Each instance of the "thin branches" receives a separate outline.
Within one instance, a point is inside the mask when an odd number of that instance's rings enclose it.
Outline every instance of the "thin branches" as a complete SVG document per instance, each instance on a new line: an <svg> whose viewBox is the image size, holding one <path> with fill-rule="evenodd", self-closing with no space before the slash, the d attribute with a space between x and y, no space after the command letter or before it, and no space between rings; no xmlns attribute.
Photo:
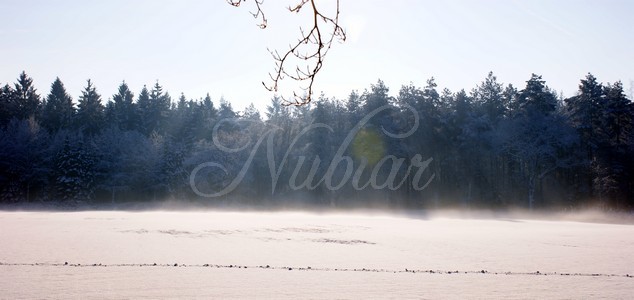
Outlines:
<svg viewBox="0 0 634 300"><path fill-rule="evenodd" d="M257 26L264 30L267 26L267 22L268 22L261 8L262 3L263 5L263 0L254 0L256 7L257 10L254 12L250 12L254 18L259 19L261 18L261 23L257 24L259 25ZM227 0L227 2L231 5L235 7L239 7L242 3L246 1L247 0Z"/></svg>
<svg viewBox="0 0 634 300"><path fill-rule="evenodd" d="M346 37L344 30L339 24L340 5L339 0L336 1L336 12L334 17L329 17L322 13L317 7L314 0L301 0L297 5L288 7L289 12L299 13L305 6L309 6L312 11L312 26L308 32L300 26L301 38L296 43L289 45L289 49L283 53L268 49L275 62L275 72L269 73L270 83L261 82L268 91L277 92L281 81L286 77L304 84L301 88L304 92L302 96L293 91L293 99L289 100L282 98L285 105L302 106L311 102L315 77L322 68L324 59L331 47L334 40L345 41ZM266 19L260 8L263 0L256 0L257 13L251 13L255 18L262 17L260 28L266 28ZM238 7L244 0L226 0L232 5ZM289 61L298 61L297 66L289 68Z"/></svg>

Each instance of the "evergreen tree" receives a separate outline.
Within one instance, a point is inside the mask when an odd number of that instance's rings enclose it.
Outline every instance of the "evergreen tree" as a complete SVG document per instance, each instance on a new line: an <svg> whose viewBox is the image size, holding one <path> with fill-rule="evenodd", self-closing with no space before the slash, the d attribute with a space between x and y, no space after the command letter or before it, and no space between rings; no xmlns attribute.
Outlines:
<svg viewBox="0 0 634 300"><path fill-rule="evenodd" d="M498 83L495 75L490 71L487 77L474 91L474 97L482 112L492 124L496 123L504 116L506 109L504 103L503 89L502 84Z"/></svg>
<svg viewBox="0 0 634 300"><path fill-rule="evenodd" d="M207 122L212 123L216 120L218 111L217 110L214 106L214 105L208 92L202 102L203 116L206 121L207 119Z"/></svg>
<svg viewBox="0 0 634 300"><path fill-rule="evenodd" d="M384 107L388 107L380 111L372 118L368 121L368 125L378 131L382 128L388 130L392 129L392 121L390 117L393 111L393 107L391 107L392 97L389 96L389 88L385 85L383 81L379 79L376 84L371 85L370 91L365 91L362 96L363 102L362 111L367 115L375 110Z"/></svg>
<svg viewBox="0 0 634 300"><path fill-rule="evenodd" d="M73 119L75 111L74 105L71 98L66 91L62 81L57 77L55 81L52 83L51 90L44 104L41 119L42 126L52 133L56 132L61 129L69 128Z"/></svg>
<svg viewBox="0 0 634 300"><path fill-rule="evenodd" d="M557 97L545 84L540 76L533 74L527 84L524 90L520 91L516 99L519 112L514 114L513 118L506 121L498 128L498 132L494 136L494 149L512 162L517 181L525 186L529 210L533 209L537 202L543 179L550 175L556 170L567 170L578 166L581 160L574 150L578 147L579 143L578 137L573 128L569 127L562 116L557 114Z"/></svg>
<svg viewBox="0 0 634 300"><path fill-rule="evenodd" d="M101 97L97 92L90 79L87 81L87 85L83 91L79 99L78 108L76 119L77 128L89 135L93 135L99 133L103 126L104 122L104 107L101 103Z"/></svg>
<svg viewBox="0 0 634 300"><path fill-rule="evenodd" d="M570 123L577 131L580 137L580 147L577 151L583 154L582 162L584 165L578 168L573 184L579 186L578 191L578 197L592 197L598 187L601 180L597 172L605 174L606 169L603 165L603 160L597 158L599 148L601 144L605 144L604 139L601 135L603 95L603 87L593 75L588 73L586 77L580 82L578 95L572 97L564 100L566 105L565 109Z"/></svg>
<svg viewBox="0 0 634 300"><path fill-rule="evenodd" d="M601 119L600 128L606 137L608 144L621 152L625 152L629 141L632 136L632 130L634 119L632 101L625 96L621 81L615 83L606 85L603 91L604 97L604 101Z"/></svg>
<svg viewBox="0 0 634 300"><path fill-rule="evenodd" d="M236 114L233 109L231 103L227 101L223 98L221 98L220 101L220 106L218 112L218 118L221 119L232 119L236 117Z"/></svg>
<svg viewBox="0 0 634 300"><path fill-rule="evenodd" d="M354 126L363 118L362 113L361 106L362 108L362 103L361 98L357 91L352 91L349 95L346 104L346 115L347 123L346 128L350 129Z"/></svg>
<svg viewBox="0 0 634 300"><path fill-rule="evenodd" d="M593 160L594 178L594 186L599 198L605 202L609 200L607 204L611 207L621 208L628 198L633 195L627 186L632 185L633 174L632 169L633 163L632 152L627 145L631 145L633 118L632 102L625 96L621 82L605 85L603 92L604 96L601 102L601 113L599 130L602 138L597 150L597 157Z"/></svg>
<svg viewBox="0 0 634 300"><path fill-rule="evenodd" d="M505 116L508 117L513 117L515 113L519 112L519 110L517 98L519 94L518 90L511 84L510 84L504 89L503 96L503 101L504 105L506 108L506 112Z"/></svg>
<svg viewBox="0 0 634 300"><path fill-rule="evenodd" d="M152 116L152 107L149 92L146 86L144 85L138 97L137 103L138 109L139 127L139 131L147 136L154 130Z"/></svg>
<svg viewBox="0 0 634 300"><path fill-rule="evenodd" d="M588 151L590 157L599 142L596 134L599 130L601 114L601 105L603 93L603 87L592 74L589 73L586 78L581 80L579 87L579 94L565 100L567 110L571 123L579 132L581 136L583 145Z"/></svg>
<svg viewBox="0 0 634 300"><path fill-rule="evenodd" d="M138 101L139 115L141 122L141 132L149 136L153 132L164 133L167 129L167 123L170 118L171 108L171 98L168 93L164 93L161 85L157 82L149 93L145 85L144 87L139 95Z"/></svg>
<svg viewBox="0 0 634 300"><path fill-rule="evenodd" d="M150 131L156 131L161 133L165 132L167 125L167 121L169 117L171 105L171 98L167 92L163 94L163 88L157 81L154 86L150 92L149 99L149 127Z"/></svg>
<svg viewBox="0 0 634 300"><path fill-rule="evenodd" d="M518 181L524 186L518 190L525 191L528 209L533 209L539 199L543 179L557 171L569 169L579 165L580 160L574 150L579 146L579 139L573 128L569 126L561 116L554 114L530 114L507 120L501 124L495 140L496 151L509 156L516 165L521 167L517 170Z"/></svg>
<svg viewBox="0 0 634 300"><path fill-rule="evenodd" d="M192 129L188 124L191 118L192 113L185 95L182 92L178 100L167 124L169 136L170 134L176 142L183 144L187 144L191 142L193 134Z"/></svg>
<svg viewBox="0 0 634 300"><path fill-rule="evenodd" d="M253 103L251 103L245 110L243 113L243 118L250 120L259 121L261 121L261 117L259 111L255 107Z"/></svg>
<svg viewBox="0 0 634 300"><path fill-rule="evenodd" d="M37 122L31 118L27 120L20 120L13 118L5 128L0 129L0 201L7 202L30 201L37 198L37 192L42 192L46 186L48 175L50 171L50 163L49 159L51 155L48 151L50 143L49 135L45 131L40 129Z"/></svg>
<svg viewBox="0 0 634 300"><path fill-rule="evenodd" d="M184 94L185 93L181 93L177 103L176 110L179 114L184 114L187 108L187 100Z"/></svg>
<svg viewBox="0 0 634 300"><path fill-rule="evenodd" d="M14 113L14 116L20 119L27 119L31 117L35 117L40 104L40 96L36 92L36 90L33 85L33 80L23 71L20 75L14 89L14 96L11 102L11 109Z"/></svg>
<svg viewBox="0 0 634 300"><path fill-rule="evenodd" d="M634 109L620 82L602 85L591 73L582 80L577 95L561 101L539 76L533 74L521 92L511 85L503 86L491 72L469 95L462 89L456 94L445 88L441 93L432 77L422 89L411 84L401 87L397 100L391 97L387 86L380 80L361 95L354 91L343 101L322 95L313 104L298 108L285 106L279 97L274 97L265 111L267 128L253 103L238 114L224 98L216 108L208 95L199 101L189 100L182 93L175 103L157 82L150 91L143 87L136 103L126 83L122 83L104 112L99 95L90 81L80 97L79 111L73 118L78 130L66 130L69 111L73 111L72 101L58 78L51 86L51 92L39 108L39 99L29 77L23 72L15 85L0 87L0 201L9 202L55 199L69 202L88 200L93 195L115 202L124 199L134 200L192 196L188 179L189 172L202 163L212 161L224 166L228 174L213 168L205 168L198 174L201 191L219 190L240 173L251 151L225 152L215 142L235 149L261 138L262 133L275 127L257 152L240 185L226 200L248 197L253 204L266 202L260 196L271 193L273 176L278 180L272 200L298 199L297 195L313 195L313 204L352 205L352 198L372 199L397 207L403 206L399 199L408 199L406 206L418 207L428 204L461 203L466 206L502 207L517 204L529 207L580 206L585 199L599 200L605 208L629 209L634 206ZM387 109L374 116L352 141L344 154L352 159L356 173L364 157L369 158L356 187L349 184L331 192L320 180L327 171L333 155L353 126L368 113L386 105ZM406 163L397 167L395 180L406 180L399 190L363 188L374 162L388 155L405 159ZM433 175L433 184L423 191L412 189L412 176L405 176L407 161L418 155L432 160L424 176ZM375 175L378 184L387 180L390 170L388 161ZM345 169L341 163L331 174L334 182L343 177ZM213 128L221 118L230 118L215 132L217 141L212 141ZM313 128L300 138L295 138L311 125L324 123L330 128ZM394 138L383 131L401 135L417 125L417 130L403 138ZM310 184L297 192L295 186ZM287 184L293 178L294 188ZM312 175L312 182L304 181Z"/></svg>
<svg viewBox="0 0 634 300"><path fill-rule="evenodd" d="M53 173L54 174L55 192L59 199L66 202L74 202L90 200L92 193L92 185L95 174L93 168L95 159L90 154L81 140L72 143L68 138L64 142L63 147L56 157Z"/></svg>
<svg viewBox="0 0 634 300"><path fill-rule="evenodd" d="M138 125L137 110L136 105L133 101L134 95L130 90L128 86L125 81L121 83L118 89L118 93L112 96L113 102L113 121L120 129L125 130L130 130L137 129Z"/></svg>
<svg viewBox="0 0 634 300"><path fill-rule="evenodd" d="M15 94L12 88L7 84L0 88L0 128L6 126L14 115L13 114L13 99Z"/></svg>
<svg viewBox="0 0 634 300"><path fill-rule="evenodd" d="M376 84L371 85L371 91L365 93L363 98L364 102L364 109L365 113L369 113L378 108L390 104L391 99L388 94L390 89L385 85L383 81L379 79ZM382 114L385 115L385 113Z"/></svg>
<svg viewBox="0 0 634 300"><path fill-rule="evenodd" d="M266 110L267 122L272 123L277 125L281 125L285 123L290 117L290 113L288 107L282 104L282 100L279 96L274 96L271 100L270 105L267 106Z"/></svg>
<svg viewBox="0 0 634 300"><path fill-rule="evenodd" d="M557 107L557 97L545 84L545 82L540 75L532 74L531 79L528 80L525 89L520 92L518 98L518 108L522 113L529 114L537 113L538 114L549 114L555 111Z"/></svg>

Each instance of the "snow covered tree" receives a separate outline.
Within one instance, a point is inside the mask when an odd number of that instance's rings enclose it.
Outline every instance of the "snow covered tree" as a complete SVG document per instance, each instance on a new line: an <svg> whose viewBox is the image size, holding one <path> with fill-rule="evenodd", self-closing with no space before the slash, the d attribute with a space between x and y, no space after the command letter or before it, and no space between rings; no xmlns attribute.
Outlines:
<svg viewBox="0 0 634 300"><path fill-rule="evenodd" d="M63 147L60 152L56 155L53 172L55 185L55 195L62 201L72 204L90 200L93 194L92 185L95 175L93 167L95 160L91 152L83 142L79 136L72 141L69 138L65 139Z"/></svg>
<svg viewBox="0 0 634 300"><path fill-rule="evenodd" d="M628 184L631 184L634 174L632 170L633 163L632 152L627 145L631 145L634 114L632 102L625 96L621 82L604 85L603 96L601 103L601 116L598 121L598 132L601 138L594 158L592 163L594 174L593 182L595 190L603 202L609 200L609 207L622 207L628 197Z"/></svg>
<svg viewBox="0 0 634 300"><path fill-rule="evenodd" d="M502 154L508 156L513 163L515 174L519 177L517 181L525 183L527 198L527 205L529 209L533 209L535 205L538 189L541 185L542 180L556 170L572 168L579 165L582 160L574 151L579 145L578 135L566 122L564 118L556 113L557 103L556 96L545 84L540 76L533 74L524 89L518 94L516 108L520 111L501 124L494 140L496 149Z"/></svg>
<svg viewBox="0 0 634 300"><path fill-rule="evenodd" d="M160 181L164 183L167 194L173 197L184 197L186 192L189 187L189 174L185 169L183 165L185 158L188 154L185 145L169 140L164 142L160 151Z"/></svg>
<svg viewBox="0 0 634 300"><path fill-rule="evenodd" d="M115 127L105 129L99 136L93 139L99 158L95 167L99 182L95 183L98 189L108 191L108 200L114 204L124 199L136 201L146 200L154 196L154 187L160 179L158 168L160 164L159 145L155 146L150 139L136 130L128 131L123 131Z"/></svg>
<svg viewBox="0 0 634 300"><path fill-rule="evenodd" d="M13 118L6 128L0 129L0 200L4 202L13 202L24 201L29 202L36 198L34 196L35 192L41 192L48 182L48 174L50 170L49 152L48 151L49 137L45 130L40 129L40 128L33 118L26 120L20 120Z"/></svg>
<svg viewBox="0 0 634 300"><path fill-rule="evenodd" d="M503 121L496 138L497 149L502 153L510 156L512 160L516 162L519 179L524 182L527 199L527 208L534 209L538 190L542 180L556 170L570 168L579 164L579 157L574 155L579 142L576 132L566 124L565 119L557 115L535 114Z"/></svg>

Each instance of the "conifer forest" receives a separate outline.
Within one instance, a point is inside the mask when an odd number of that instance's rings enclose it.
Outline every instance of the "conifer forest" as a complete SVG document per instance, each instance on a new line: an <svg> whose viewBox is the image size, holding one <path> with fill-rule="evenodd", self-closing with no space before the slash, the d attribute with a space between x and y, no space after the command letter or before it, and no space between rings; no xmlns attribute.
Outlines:
<svg viewBox="0 0 634 300"><path fill-rule="evenodd" d="M0 89L0 201L5 204L39 203L64 206L145 203L164 200L215 205L350 207L429 208L444 207L481 208L571 209L591 207L609 210L631 210L634 206L634 107L621 82L604 83L589 73L580 80L576 95L564 99L537 74L528 75L525 86L505 85L492 72L474 87L456 91L440 90L432 77L422 88L408 83L398 89L386 86L380 79L363 91L351 91L347 99L334 99L323 93L309 105L288 106L277 96L269 100L265 111L259 112L253 104L238 112L226 99L194 98L182 94L173 96L158 82L138 89L122 82L117 91L100 91L97 83L88 80L79 97L75 100L58 77L46 92L35 90L33 79L23 71L13 83L4 83Z"/></svg>

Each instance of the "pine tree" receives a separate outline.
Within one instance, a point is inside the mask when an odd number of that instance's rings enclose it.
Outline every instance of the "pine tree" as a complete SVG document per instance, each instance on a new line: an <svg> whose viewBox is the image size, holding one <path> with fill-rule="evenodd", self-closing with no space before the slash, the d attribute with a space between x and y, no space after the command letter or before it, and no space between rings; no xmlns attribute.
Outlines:
<svg viewBox="0 0 634 300"><path fill-rule="evenodd" d="M92 135L99 133L103 126L104 122L104 107L101 103L101 97L97 92L90 79L89 79L85 88L82 92L82 94L79 99L78 110L76 117L76 121L77 127L85 133Z"/></svg>
<svg viewBox="0 0 634 300"><path fill-rule="evenodd" d="M603 96L603 87L592 74L588 73L586 77L580 82L578 95L569 98L564 100L566 112L570 123L577 131L580 137L580 148L576 151L583 154L583 158L581 161L584 165L577 170L574 184L579 186L578 191L583 197L595 196L598 187L605 185L597 184L603 180L599 179L606 169L603 165L603 160L597 158L598 153L598 149L605 139L601 135L601 131Z"/></svg>
<svg viewBox="0 0 634 300"><path fill-rule="evenodd" d="M390 105L389 89L380 78L375 85L371 85L371 91L364 93L364 109L365 113L369 113L376 109L386 105Z"/></svg>
<svg viewBox="0 0 634 300"><path fill-rule="evenodd" d="M187 143L191 142L192 132L191 128L189 128L188 123L191 118L192 113L185 96L182 92L171 115L168 124L168 132L177 142L182 143Z"/></svg>
<svg viewBox="0 0 634 300"><path fill-rule="evenodd" d="M73 202L90 200L92 193L92 185L94 177L94 173L93 168L95 160L90 154L81 141L71 144L69 138L65 139L63 147L57 155L55 159L54 172L55 192L58 198L66 202Z"/></svg>
<svg viewBox="0 0 634 300"><path fill-rule="evenodd" d="M157 81L154 86L150 92L149 98L150 102L150 113L149 117L150 127L152 131L156 131L162 133L166 131L167 125L167 121L170 116L171 98L167 92L163 94L163 89L161 85Z"/></svg>
<svg viewBox="0 0 634 300"><path fill-rule="evenodd" d="M220 101L220 106L218 111L218 115L219 119L232 119L236 117L236 114L232 107L231 103L227 101L223 98L221 98Z"/></svg>
<svg viewBox="0 0 634 300"><path fill-rule="evenodd" d="M603 87L592 74L589 73L579 86L579 94L565 100L567 110L571 123L580 133L582 140L583 146L586 147L590 156L598 142L598 136L596 136L600 125L601 111L600 113L603 94Z"/></svg>
<svg viewBox="0 0 634 300"><path fill-rule="evenodd" d="M154 130L153 126L152 113L151 111L152 109L149 92L145 84L139 94L137 102L138 114L137 114L139 119L138 126L139 131L147 136Z"/></svg>
<svg viewBox="0 0 634 300"><path fill-rule="evenodd" d="M50 143L49 136L45 130L41 130L36 121L32 118L25 120L18 120L14 118L9 123L6 128L0 130L0 200L7 202L17 202L23 200L28 202L35 198L33 193L41 190L46 186L50 167L49 159L50 155L48 151Z"/></svg>
<svg viewBox="0 0 634 300"><path fill-rule="evenodd" d="M600 128L603 132L609 144L621 152L625 151L629 140L632 136L633 122L634 122L633 107L631 100L627 99L623 90L622 82L618 81L612 85L610 83L603 88L604 99L603 110L601 120L602 120Z"/></svg>
<svg viewBox="0 0 634 300"><path fill-rule="evenodd" d="M557 97L545 84L545 82L540 75L532 74L531 79L528 80L525 89L519 93L518 102L518 107L521 112L525 114L531 114L535 113L540 114L549 114L554 112L557 107Z"/></svg>
<svg viewBox="0 0 634 300"><path fill-rule="evenodd" d="M476 103L478 104L483 113L489 120L493 124L497 123L504 115L506 109L503 102L503 89L502 84L498 83L496 76L493 75L493 72L489 72L487 78L475 89L474 94Z"/></svg>
<svg viewBox="0 0 634 300"><path fill-rule="evenodd" d="M134 95L130 90L128 86L125 81L121 83L118 89L118 93L112 96L113 102L113 114L114 122L120 129L125 130L132 130L137 129L138 125L137 110L136 105L133 101Z"/></svg>
<svg viewBox="0 0 634 300"><path fill-rule="evenodd" d="M167 124L170 117L171 102L171 98L168 93L164 93L161 85L157 81L152 89L149 93L145 85L144 87L139 95L138 104L139 112L139 116L141 119L141 132L149 136L153 132L164 133L167 128Z"/></svg>
<svg viewBox="0 0 634 300"><path fill-rule="evenodd" d="M160 169L161 177L160 181L164 182L166 188L169 194L173 196L182 196L186 187L189 187L188 174L183 166L183 162L187 153L182 143L175 143L172 141L167 141L162 146L160 158Z"/></svg>
<svg viewBox="0 0 634 300"><path fill-rule="evenodd" d="M349 95L346 104L346 109L347 129L351 128L357 124L363 117L361 108L362 104L361 98L357 91L352 91Z"/></svg>
<svg viewBox="0 0 634 300"><path fill-rule="evenodd" d="M9 122L14 116L13 107L13 99L15 94L12 88L7 84L0 88L0 128L6 126Z"/></svg>
<svg viewBox="0 0 634 300"><path fill-rule="evenodd" d="M250 120L257 121L261 121L261 117L259 111L255 107L253 103L251 103L245 110L243 113L243 118Z"/></svg>
<svg viewBox="0 0 634 300"><path fill-rule="evenodd" d="M212 123L216 120L218 111L217 110L214 106L214 105L208 92L202 102L203 117L207 122Z"/></svg>
<svg viewBox="0 0 634 300"><path fill-rule="evenodd" d="M185 96L182 92L177 103L177 105L176 109L178 113L184 113L187 108L187 101Z"/></svg>
<svg viewBox="0 0 634 300"><path fill-rule="evenodd" d="M579 166L580 159L574 150L578 148L579 140L575 130L567 124L564 118L556 114L546 114L533 113L526 115L522 115L516 118L506 120L502 122L496 135L495 151L508 156L519 167L517 180L525 186L528 208L532 209L536 206L543 179L549 176L557 170L564 170Z"/></svg>
<svg viewBox="0 0 634 300"><path fill-rule="evenodd" d="M74 105L71 98L66 91L62 82L58 76L52 84L51 91L47 97L42 113L41 120L42 118L42 126L47 129L50 133L54 133L61 129L68 128L70 127L75 113Z"/></svg>
<svg viewBox="0 0 634 300"><path fill-rule="evenodd" d="M631 184L634 174L631 169L632 161L631 150L627 148L631 143L633 130L632 129L634 116L631 101L625 96L621 82L605 85L603 92L604 97L601 103L601 116L599 129L602 141L599 145L596 158L593 163L595 173L594 179L595 189L604 201L609 199L611 207L621 208L628 197L628 184Z"/></svg>
<svg viewBox="0 0 634 300"><path fill-rule="evenodd" d="M506 117L513 117L515 113L519 112L518 102L517 100L519 93L517 89L512 84L508 84L503 93L503 103L506 108L505 118Z"/></svg>
<svg viewBox="0 0 634 300"><path fill-rule="evenodd" d="M12 111L14 111L14 116L20 119L27 119L31 117L35 117L40 104L40 96L36 93L36 89L33 86L33 80L23 71L20 75L14 89L14 96L12 101Z"/></svg>
<svg viewBox="0 0 634 300"><path fill-rule="evenodd" d="M282 105L282 100L279 96L274 96L271 100L270 105L267 106L266 110L267 122L274 123L272 124L280 125L284 122L290 117L290 113L287 106Z"/></svg>

